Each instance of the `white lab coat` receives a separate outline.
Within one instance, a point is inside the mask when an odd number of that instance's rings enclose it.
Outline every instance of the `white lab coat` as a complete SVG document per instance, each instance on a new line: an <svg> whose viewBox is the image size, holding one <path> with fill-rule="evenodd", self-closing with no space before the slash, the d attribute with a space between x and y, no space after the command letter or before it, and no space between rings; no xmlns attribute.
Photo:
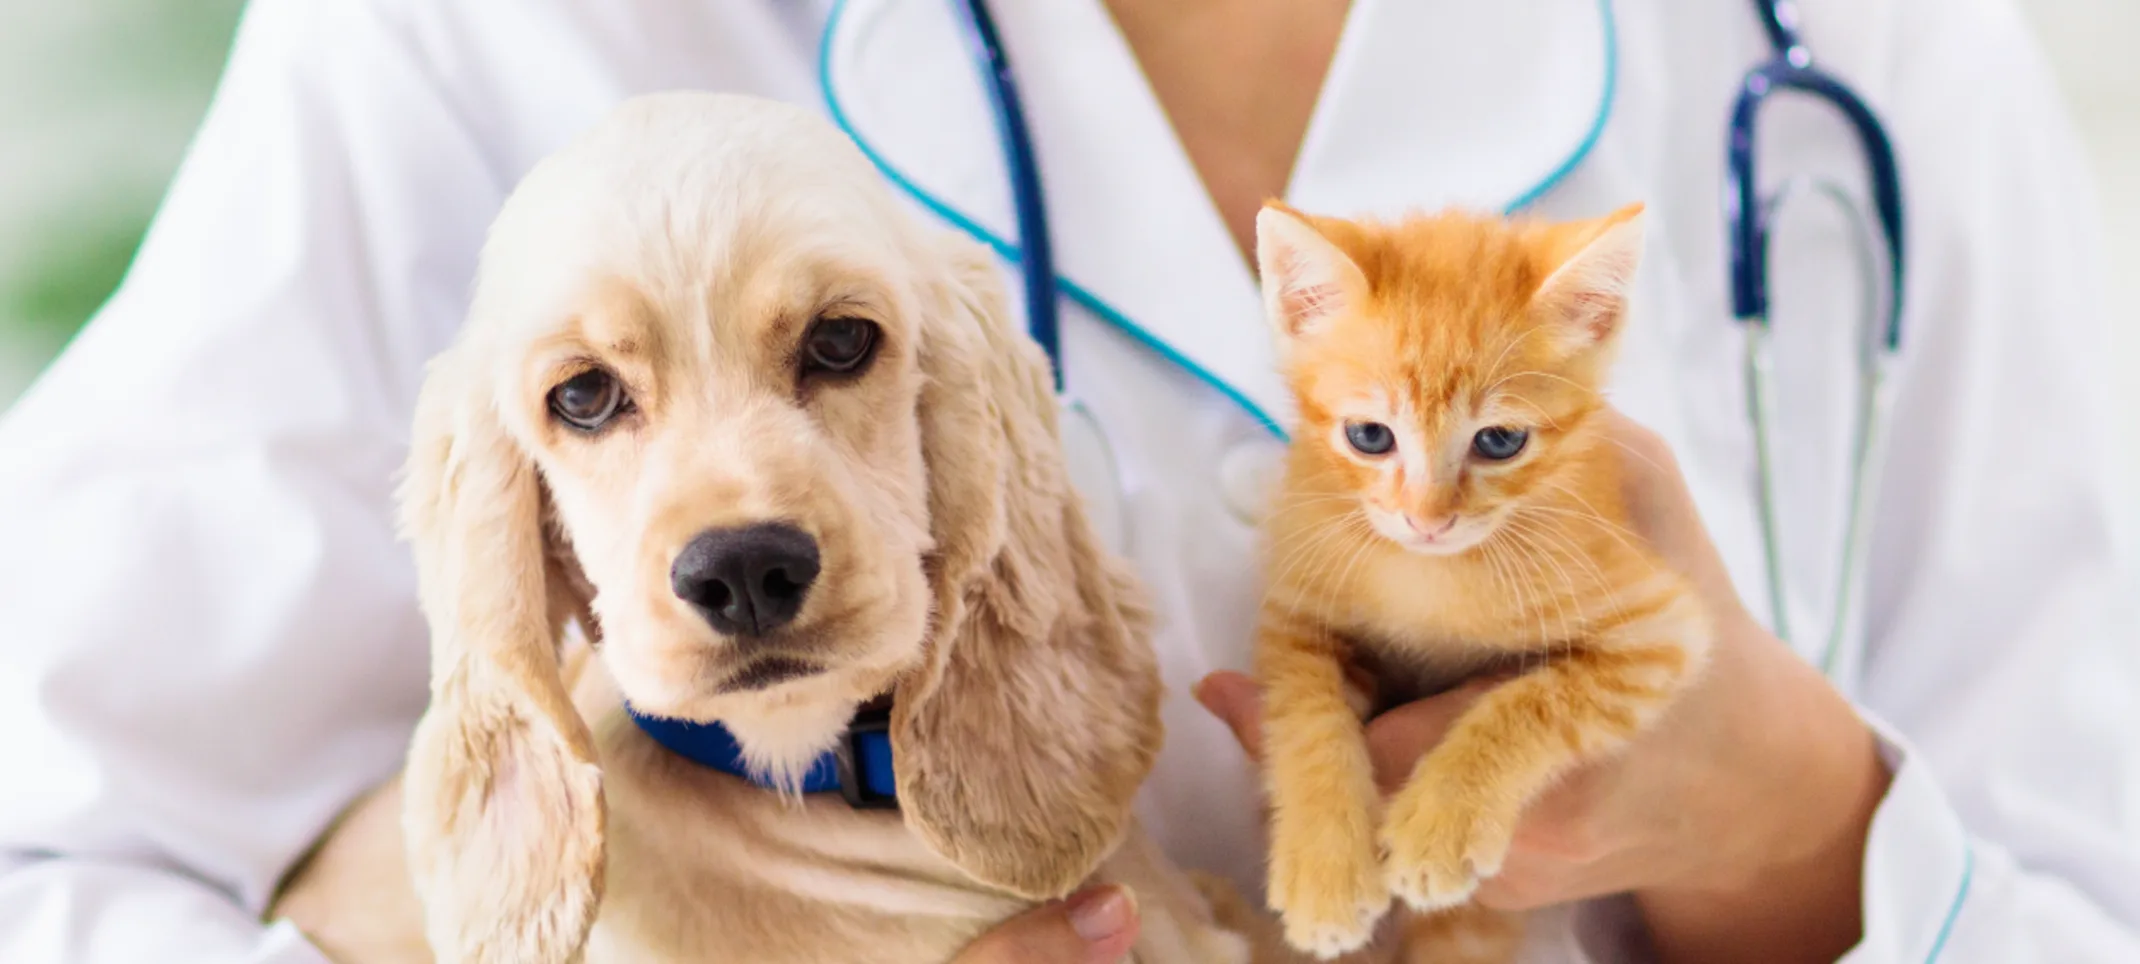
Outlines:
<svg viewBox="0 0 2140 964"><path fill-rule="evenodd" d="M391 535L388 500L422 366L459 325L481 233L509 187L532 163L630 93L689 86L833 103L884 161L987 231L1014 237L996 137L943 0L850 0L827 38L825 4L734 0L445 4L397 0L258 0L248 14L223 88L133 271L114 300L0 428L0 961L317 962L290 925L257 922L279 877L351 797L394 771L425 694L425 642L406 551ZM2014 12L1995 0L1829 0L1805 3L1809 41L1886 116L1904 165L1911 242L1909 327L1860 637L1840 682L1879 729L1897 776L1871 830L1864 886L1866 935L1850 962L2140 962L2140 839L2129 804L2140 721L2133 629L2113 540L2100 256L2083 169L2051 85ZM1592 215L1636 198L1650 203L1652 238L1615 398L1674 444L1709 526L1748 599L1763 599L1736 331L1726 318L1720 206L1723 117L1739 74L1767 50L1746 4L1623 0L1356 0L1289 192L1300 206L1334 213L1535 200L1551 216ZM1252 777L1230 739L1184 695L1203 672L1244 665L1255 603L1251 511L1277 445L1247 407L1285 417L1251 277L1098 0L996 2L1041 152L1062 269L1086 300L1065 308L1068 377L1120 454L1128 549L1159 603L1170 742L1141 806L1152 832L1180 859L1253 881L1261 857ZM1778 241L1789 562L1800 626L1817 625L1838 517L1852 276L1833 220L1808 207ZM1787 106L1765 125L1769 171L1856 170L1846 135L1820 112ZM1608 900L1557 916L1542 960L1641 960L1625 907Z"/></svg>

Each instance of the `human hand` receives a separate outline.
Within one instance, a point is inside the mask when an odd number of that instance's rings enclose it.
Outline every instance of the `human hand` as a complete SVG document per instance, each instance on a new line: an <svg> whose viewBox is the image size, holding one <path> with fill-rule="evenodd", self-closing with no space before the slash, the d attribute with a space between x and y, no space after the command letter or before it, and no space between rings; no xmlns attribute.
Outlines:
<svg viewBox="0 0 2140 964"><path fill-rule="evenodd" d="M1138 934L1139 920L1136 902L1127 889L1118 885L1092 886L1061 901L1048 902L1002 922L968 945L954 960L952 964L1115 964L1125 959Z"/></svg>
<svg viewBox="0 0 2140 964"><path fill-rule="evenodd" d="M1481 885L1475 900L1493 908L1526 909L1614 893L1635 892L1664 960L1833 960L1857 941L1858 885L1865 833L1888 781L1870 733L1847 702L1813 669L1752 619L1737 598L1720 556L1704 531L1670 451L1655 435L1610 412L1614 440L1624 449L1625 497L1636 532L1694 585L1715 621L1716 639L1708 670L1659 722L1623 752L1581 768L1527 807L1501 873ZM1500 680L1486 679L1392 710L1369 723L1366 741L1384 792L1400 786L1470 704ZM1260 699L1252 679L1220 672L1199 683L1197 696L1255 756L1261 736Z"/></svg>

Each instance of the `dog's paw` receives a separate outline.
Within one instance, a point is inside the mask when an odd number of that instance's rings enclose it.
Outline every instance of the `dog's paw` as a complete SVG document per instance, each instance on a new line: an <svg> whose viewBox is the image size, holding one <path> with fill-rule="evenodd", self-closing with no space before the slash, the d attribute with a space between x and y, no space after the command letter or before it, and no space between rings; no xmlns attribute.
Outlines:
<svg viewBox="0 0 2140 964"><path fill-rule="evenodd" d="M1498 874L1507 855L1514 831L1514 818L1452 799L1449 795L1431 792L1402 793L1381 833L1388 889L1417 911L1430 912L1455 906L1469 900L1481 881Z"/></svg>
<svg viewBox="0 0 2140 964"><path fill-rule="evenodd" d="M1390 898L1370 832L1364 828L1357 834L1314 833L1315 840L1295 846L1274 847L1269 886L1271 907L1281 916L1286 941L1294 947L1326 960L1363 947L1373 937L1375 926L1388 909Z"/></svg>

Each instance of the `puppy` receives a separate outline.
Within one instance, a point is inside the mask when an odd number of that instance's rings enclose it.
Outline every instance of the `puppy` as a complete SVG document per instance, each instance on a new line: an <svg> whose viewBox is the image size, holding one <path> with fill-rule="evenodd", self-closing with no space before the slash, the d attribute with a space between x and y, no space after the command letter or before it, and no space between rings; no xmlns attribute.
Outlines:
<svg viewBox="0 0 2140 964"><path fill-rule="evenodd" d="M402 504L433 640L432 694L401 781L360 805L293 881L279 907L337 958L536 963L569 961L942 962L996 921L1097 878L1129 884L1142 902L1141 962L1246 962L1248 942L1216 922L1204 894L1136 834L1129 807L1160 743L1159 683L1138 595L1123 566L1099 549L1063 472L1046 361L1012 326L985 250L917 225L844 136L802 109L739 97L671 93L637 99L530 173L504 206L486 243L468 324L423 385ZM857 809L838 795L795 790L866 705L887 700L897 809ZM655 743L640 717L725 725L755 781L696 764ZM561 643L577 624L595 656L561 672Z"/></svg>

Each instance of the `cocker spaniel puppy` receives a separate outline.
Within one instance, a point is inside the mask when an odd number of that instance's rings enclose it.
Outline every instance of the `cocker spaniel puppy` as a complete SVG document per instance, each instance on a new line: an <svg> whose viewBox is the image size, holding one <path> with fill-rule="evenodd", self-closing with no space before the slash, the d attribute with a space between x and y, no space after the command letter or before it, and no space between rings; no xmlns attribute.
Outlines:
<svg viewBox="0 0 2140 964"><path fill-rule="evenodd" d="M1145 916L1142 962L1244 962L1248 943L1214 922L1211 902L1134 831L1130 803L1160 744L1159 683L1137 592L1121 565L1098 547L1063 471L1046 362L1009 319L986 251L917 223L840 133L802 109L728 95L666 94L638 99L528 174L493 224L466 328L427 375L402 502L434 645L432 695L400 783L359 806L294 880L281 906L333 955L522 964L575 961L942 962L992 923L1098 877L1132 885ZM888 702L891 809L857 808L837 794L798 792L870 708ZM747 777L684 759L649 734L715 721L724 726ZM591 659L561 649L575 623L594 647ZM402 843L384 814L400 799Z"/></svg>

